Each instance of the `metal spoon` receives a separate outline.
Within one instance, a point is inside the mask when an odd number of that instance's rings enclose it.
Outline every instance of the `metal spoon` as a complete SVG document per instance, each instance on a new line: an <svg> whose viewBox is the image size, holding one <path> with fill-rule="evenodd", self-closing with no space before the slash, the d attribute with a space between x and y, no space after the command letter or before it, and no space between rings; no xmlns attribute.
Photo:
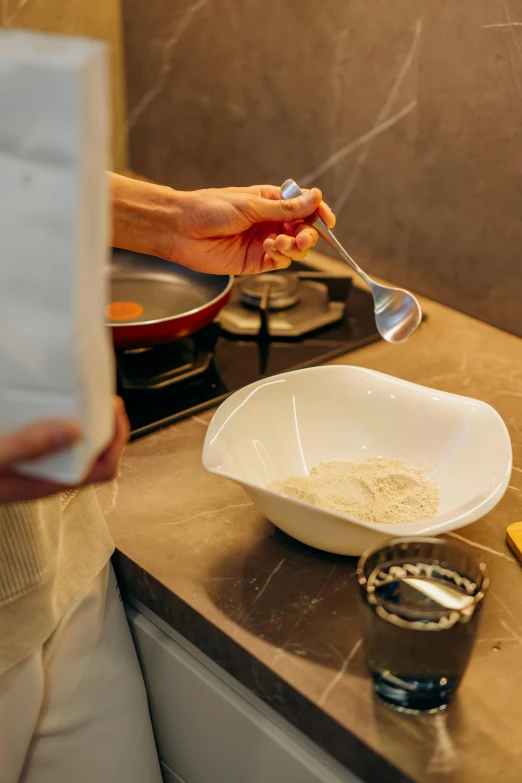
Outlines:
<svg viewBox="0 0 522 783"><path fill-rule="evenodd" d="M335 249L338 253L366 283L369 287L374 299L375 316L377 329L383 338L391 343L400 343L408 339L418 327L422 318L422 313L420 305L416 298L409 292L402 289L380 285L370 278L351 257L320 217L315 212L307 221L330 246ZM302 191L294 181L289 179L281 187L282 198L286 200L302 195Z"/></svg>
<svg viewBox="0 0 522 783"><path fill-rule="evenodd" d="M451 585L443 583L439 580L420 579L408 577L402 580L405 584L419 591L443 608L458 610L463 610L473 605L475 599L473 595L465 594L460 591L455 587Z"/></svg>

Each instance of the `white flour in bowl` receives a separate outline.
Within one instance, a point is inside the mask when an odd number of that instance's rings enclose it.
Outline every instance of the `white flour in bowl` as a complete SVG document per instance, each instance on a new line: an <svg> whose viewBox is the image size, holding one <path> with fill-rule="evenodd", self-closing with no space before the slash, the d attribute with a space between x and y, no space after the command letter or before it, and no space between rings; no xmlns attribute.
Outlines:
<svg viewBox="0 0 522 783"><path fill-rule="evenodd" d="M305 501L323 508L368 522L388 524L413 522L430 519L436 515L439 505L439 490L435 481L428 479L421 469L406 467L400 459L382 459L375 457L355 462L334 461L321 463L312 469L309 476L299 476L272 483L268 488L285 496Z"/></svg>

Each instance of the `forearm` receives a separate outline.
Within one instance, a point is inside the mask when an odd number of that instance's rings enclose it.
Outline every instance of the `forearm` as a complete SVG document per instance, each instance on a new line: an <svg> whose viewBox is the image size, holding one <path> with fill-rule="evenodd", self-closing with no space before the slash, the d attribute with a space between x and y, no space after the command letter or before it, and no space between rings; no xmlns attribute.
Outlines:
<svg viewBox="0 0 522 783"><path fill-rule="evenodd" d="M109 187L112 204L112 246L141 253L163 257L171 241L169 236L173 230L176 199L176 191L169 188L126 177L109 172Z"/></svg>

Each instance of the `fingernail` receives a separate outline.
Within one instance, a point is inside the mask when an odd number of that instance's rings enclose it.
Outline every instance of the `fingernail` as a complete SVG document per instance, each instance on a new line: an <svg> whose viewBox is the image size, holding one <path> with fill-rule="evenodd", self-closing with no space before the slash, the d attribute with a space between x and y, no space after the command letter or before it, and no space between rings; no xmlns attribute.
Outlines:
<svg viewBox="0 0 522 783"><path fill-rule="evenodd" d="M310 204L310 205L314 204L316 199L316 195L315 188L313 188L305 194L303 199L306 204Z"/></svg>

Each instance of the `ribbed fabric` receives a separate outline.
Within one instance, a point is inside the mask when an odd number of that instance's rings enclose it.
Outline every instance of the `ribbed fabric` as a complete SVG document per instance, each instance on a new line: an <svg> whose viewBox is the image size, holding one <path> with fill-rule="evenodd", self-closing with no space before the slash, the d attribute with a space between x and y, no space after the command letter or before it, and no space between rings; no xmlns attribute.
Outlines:
<svg viewBox="0 0 522 783"><path fill-rule="evenodd" d="M74 600L80 596L109 560L114 546L92 487L80 492L74 491L41 501L0 505L0 675L39 647L53 632L64 613Z"/></svg>

